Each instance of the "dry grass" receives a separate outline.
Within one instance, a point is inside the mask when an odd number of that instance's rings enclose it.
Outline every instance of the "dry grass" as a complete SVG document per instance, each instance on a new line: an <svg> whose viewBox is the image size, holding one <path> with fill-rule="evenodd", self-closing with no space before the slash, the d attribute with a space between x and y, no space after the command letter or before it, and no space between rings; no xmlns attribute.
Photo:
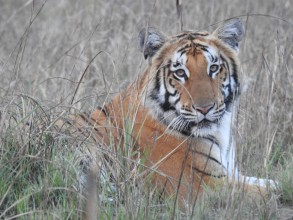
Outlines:
<svg viewBox="0 0 293 220"><path fill-rule="evenodd" d="M65 132L60 132L52 127L52 122L59 117L64 117L71 107L88 111L92 110L128 84L146 65L137 47L137 36L140 29L147 25L155 26L167 34L176 34L180 29L174 1L168 3L161 1L134 1L128 0L116 1L86 0L82 1L72 0L17 0L11 1L0 0L0 111L1 140L0 148L0 218L12 219L17 218L80 219L84 214L84 180L82 176L80 163L86 156L88 150L93 148L88 139L77 139ZM193 219L293 219L293 213L293 69L293 3L289 0L242 0L230 1L200 0L196 1L186 0L183 4L183 19L184 29L213 30L216 23L228 18L240 16L246 25L246 37L241 45L240 56L242 63L240 104L235 127L240 167L243 172L251 175L263 177L269 176L280 181L281 199L279 194L260 201L254 201L239 192L235 194L231 189L212 193L208 191L197 203L193 215ZM113 156L110 149L106 152L101 149L92 159L103 161L101 156L106 154L112 158L112 166L106 161L102 164L108 172L101 173L103 177L98 183L98 212L101 219L152 219L189 218L177 210L173 211L172 199L161 202L152 187L137 187L142 181L134 176L142 167L136 164L144 161L131 161L122 155ZM77 94L73 96L83 75ZM25 122L29 122L31 126L25 126Z"/></svg>

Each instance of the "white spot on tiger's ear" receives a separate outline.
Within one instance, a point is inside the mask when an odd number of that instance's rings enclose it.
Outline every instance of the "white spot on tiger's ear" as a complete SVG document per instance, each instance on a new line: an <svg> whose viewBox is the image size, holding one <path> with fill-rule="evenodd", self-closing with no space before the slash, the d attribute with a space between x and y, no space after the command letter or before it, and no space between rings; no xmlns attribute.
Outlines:
<svg viewBox="0 0 293 220"><path fill-rule="evenodd" d="M220 27L216 29L213 33L213 35L217 37L222 40L222 41L228 45L233 49L237 51L238 51L238 43L243 39L245 31L244 32L244 27L240 19L231 19L224 23L223 26Z"/></svg>

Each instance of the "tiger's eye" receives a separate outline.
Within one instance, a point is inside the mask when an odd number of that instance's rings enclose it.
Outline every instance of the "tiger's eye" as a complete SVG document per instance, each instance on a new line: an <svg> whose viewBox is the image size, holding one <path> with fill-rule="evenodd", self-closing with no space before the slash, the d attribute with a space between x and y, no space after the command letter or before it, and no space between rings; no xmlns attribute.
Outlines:
<svg viewBox="0 0 293 220"><path fill-rule="evenodd" d="M219 66L214 64L210 66L210 71L212 72L216 72L218 70Z"/></svg>
<svg viewBox="0 0 293 220"><path fill-rule="evenodd" d="M183 69L179 69L175 71L175 74L179 77L184 77L186 75L184 70Z"/></svg>

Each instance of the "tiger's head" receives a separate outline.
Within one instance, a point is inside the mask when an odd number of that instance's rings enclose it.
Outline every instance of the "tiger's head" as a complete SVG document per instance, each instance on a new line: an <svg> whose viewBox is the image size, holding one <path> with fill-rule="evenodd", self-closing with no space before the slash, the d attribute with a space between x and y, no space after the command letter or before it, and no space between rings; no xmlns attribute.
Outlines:
<svg viewBox="0 0 293 220"><path fill-rule="evenodd" d="M212 33L204 32L194 32L190 31L181 33L175 36L167 37L152 28L142 30L139 35L141 51L149 61L149 65L143 77L145 105L149 109L153 116L163 123L171 130L176 131L184 135L202 137L212 135L223 122L225 115L231 114L231 106L237 94L238 84L237 74L239 70L238 49L238 43L242 40L244 33L244 29L239 19L234 19L227 22L221 27L217 29Z"/></svg>

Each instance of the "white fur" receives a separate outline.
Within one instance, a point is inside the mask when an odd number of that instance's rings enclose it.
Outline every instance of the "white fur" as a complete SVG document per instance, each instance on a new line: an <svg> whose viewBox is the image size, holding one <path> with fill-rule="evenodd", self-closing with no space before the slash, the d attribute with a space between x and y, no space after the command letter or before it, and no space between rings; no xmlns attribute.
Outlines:
<svg viewBox="0 0 293 220"><path fill-rule="evenodd" d="M235 155L235 151L236 151L232 136L231 130L232 122L232 113L228 112L226 112L222 119L219 127L216 133L216 138L218 141L220 145L221 151L221 160L223 164L227 169L227 173L228 179L255 186L264 187L268 186L272 189L276 189L278 184L278 183L270 179L263 179L256 177L243 176L239 171L236 162Z"/></svg>
<svg viewBox="0 0 293 220"><path fill-rule="evenodd" d="M225 112L225 113L222 119L218 128L215 136L218 141L220 145L221 151L221 160L225 167L227 167L227 175L228 177L237 176L239 172L235 163L235 151L231 132L232 120L232 113L230 112Z"/></svg>

